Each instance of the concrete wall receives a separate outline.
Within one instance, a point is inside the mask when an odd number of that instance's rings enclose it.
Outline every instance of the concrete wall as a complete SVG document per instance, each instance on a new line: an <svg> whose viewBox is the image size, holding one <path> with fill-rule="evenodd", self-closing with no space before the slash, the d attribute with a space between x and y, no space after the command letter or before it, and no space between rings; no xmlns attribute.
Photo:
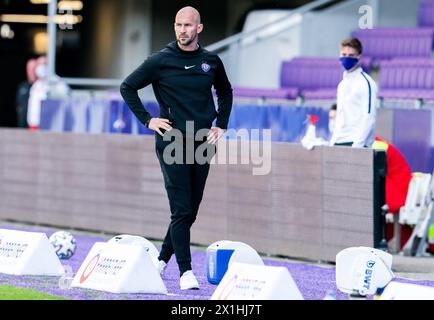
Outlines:
<svg viewBox="0 0 434 320"><path fill-rule="evenodd" d="M384 27L404 27L413 28L418 26L418 18L417 14L419 6L420 0L379 0L378 3L379 14L378 20L379 26Z"/></svg>
<svg viewBox="0 0 434 320"><path fill-rule="evenodd" d="M121 78L127 75L139 65L151 52L151 0L129 0L123 1L111 0L91 2L92 7L90 19L92 19L92 27L88 29L90 33L88 45L86 48L89 73L88 77L115 78Z"/></svg>
<svg viewBox="0 0 434 320"><path fill-rule="evenodd" d="M141 64L151 52L151 45L150 40L152 32L151 27L151 0L131 0L127 1L123 1L125 9L124 24L123 22L122 34L120 37L119 53L117 57L119 64L116 74L120 77L125 77Z"/></svg>
<svg viewBox="0 0 434 320"><path fill-rule="evenodd" d="M92 14L89 18L92 22L92 28L89 29L90 34L88 37L89 41L86 47L87 57L84 63L88 63L89 77L112 78L116 78L116 71L120 62L116 57L119 51L120 35L123 20L121 18L124 11L124 8L121 2L114 0L108 0L103 2L99 1L89 4L93 7Z"/></svg>
<svg viewBox="0 0 434 320"><path fill-rule="evenodd" d="M229 76L234 85L241 85L246 87L259 88L276 88L280 87L280 79L281 61L288 60L299 54L302 42L300 22L302 18L300 15L296 15L275 24L272 28L270 27L255 33L255 35L246 38L239 43L232 46L228 53L221 55ZM269 23L281 19L289 14L291 10L262 10L251 12L247 18L243 32L247 32L258 28ZM275 36L274 35L277 30L287 30Z"/></svg>
<svg viewBox="0 0 434 320"><path fill-rule="evenodd" d="M198 219L192 228L192 242L207 246L214 241L226 239L244 241L263 253L319 260L333 261L340 250L350 246L373 246L373 150L336 147L320 147L308 152L298 144L272 143L271 174L259 176L252 175L253 165L212 165ZM161 239L165 234L169 219L169 209L160 169L155 155L153 137L107 134L96 135L40 132L36 133L21 130L0 129L0 219L119 233L139 234L149 238ZM231 146L239 151L240 144Z"/></svg>
<svg viewBox="0 0 434 320"><path fill-rule="evenodd" d="M339 4L324 11L316 12L312 12L305 15L302 25L301 49L297 55L308 56L337 57L339 54L339 45L342 39L349 37L350 33L358 28L359 24L359 20L361 16L358 11L359 7L368 1L361 0L359 1L347 1Z"/></svg>

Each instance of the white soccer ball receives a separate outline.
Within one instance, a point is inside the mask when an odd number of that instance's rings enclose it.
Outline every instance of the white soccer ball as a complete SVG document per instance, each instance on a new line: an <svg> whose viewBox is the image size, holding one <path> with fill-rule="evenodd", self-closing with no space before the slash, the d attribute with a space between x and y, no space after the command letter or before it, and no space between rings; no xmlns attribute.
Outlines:
<svg viewBox="0 0 434 320"><path fill-rule="evenodd" d="M54 248L57 255L60 259L69 259L75 253L76 249L76 240L74 236L70 233L66 231L57 231L50 236L49 241Z"/></svg>

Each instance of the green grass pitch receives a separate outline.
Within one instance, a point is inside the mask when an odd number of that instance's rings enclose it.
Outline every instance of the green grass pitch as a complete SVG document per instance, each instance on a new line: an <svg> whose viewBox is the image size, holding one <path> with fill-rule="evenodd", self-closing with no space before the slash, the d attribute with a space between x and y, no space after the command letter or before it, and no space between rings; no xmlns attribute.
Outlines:
<svg viewBox="0 0 434 320"><path fill-rule="evenodd" d="M6 285L0 285L0 300L65 300L64 298L40 292L34 290Z"/></svg>

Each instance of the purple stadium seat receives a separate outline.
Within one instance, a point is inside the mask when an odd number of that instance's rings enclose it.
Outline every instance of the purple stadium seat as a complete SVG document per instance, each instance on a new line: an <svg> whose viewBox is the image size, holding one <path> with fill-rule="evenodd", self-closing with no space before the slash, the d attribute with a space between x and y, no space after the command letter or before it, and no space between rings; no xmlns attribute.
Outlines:
<svg viewBox="0 0 434 320"><path fill-rule="evenodd" d="M434 27L434 1L432 0L422 0L420 3L418 11L418 25L421 27Z"/></svg>
<svg viewBox="0 0 434 320"><path fill-rule="evenodd" d="M281 73L281 87L294 87L298 88L305 99L336 99L336 88L342 78L343 70L337 58L317 58L301 57L283 63Z"/></svg>
<svg viewBox="0 0 434 320"><path fill-rule="evenodd" d="M363 56L372 60L373 66L378 66L382 61L400 57L431 57L434 32L434 28L376 28L374 29L366 29L354 31L352 34L353 37L357 37L362 43L364 48Z"/></svg>
<svg viewBox="0 0 434 320"><path fill-rule="evenodd" d="M426 59L421 58L405 59L401 58L382 62L380 68L380 88L379 97L387 99L413 99L434 100L434 59Z"/></svg>
<svg viewBox="0 0 434 320"><path fill-rule="evenodd" d="M295 99L300 94L306 99L335 99L337 86L342 78L343 70L337 58L328 58L300 57L282 63L279 89L266 89L252 88L234 87L234 96L239 97L267 98L284 99Z"/></svg>

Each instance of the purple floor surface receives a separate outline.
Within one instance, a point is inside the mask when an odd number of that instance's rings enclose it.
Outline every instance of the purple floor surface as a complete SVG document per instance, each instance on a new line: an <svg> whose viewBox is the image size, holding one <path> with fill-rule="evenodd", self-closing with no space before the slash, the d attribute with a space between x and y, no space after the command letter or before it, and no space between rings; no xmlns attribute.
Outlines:
<svg viewBox="0 0 434 320"><path fill-rule="evenodd" d="M206 300L210 298L216 288L207 281L205 269L206 252L202 250L192 250L192 266L200 285L200 290L183 291L179 290L179 272L174 257L170 261L163 277L164 282L168 290L169 295L139 294L115 294L92 290L75 288L63 289L59 285L59 277L19 276L0 274L0 284L5 284L27 288L75 300L148 300ZM317 266L305 263L296 263L264 258L264 264L272 266L282 266L287 268L297 285L305 300L321 300L329 290L335 291L337 300L348 300L348 295L338 291L335 284L335 270L334 266L326 267ZM74 255L68 260L61 260L64 266L70 266L75 274L95 242L100 241L106 242L108 238L78 235L71 231L77 239L77 249ZM0 228L13 229L26 231L45 232L48 238L55 230L36 228L20 228L0 225ZM395 278L394 281L425 285L434 287L434 281L412 281L404 279Z"/></svg>

